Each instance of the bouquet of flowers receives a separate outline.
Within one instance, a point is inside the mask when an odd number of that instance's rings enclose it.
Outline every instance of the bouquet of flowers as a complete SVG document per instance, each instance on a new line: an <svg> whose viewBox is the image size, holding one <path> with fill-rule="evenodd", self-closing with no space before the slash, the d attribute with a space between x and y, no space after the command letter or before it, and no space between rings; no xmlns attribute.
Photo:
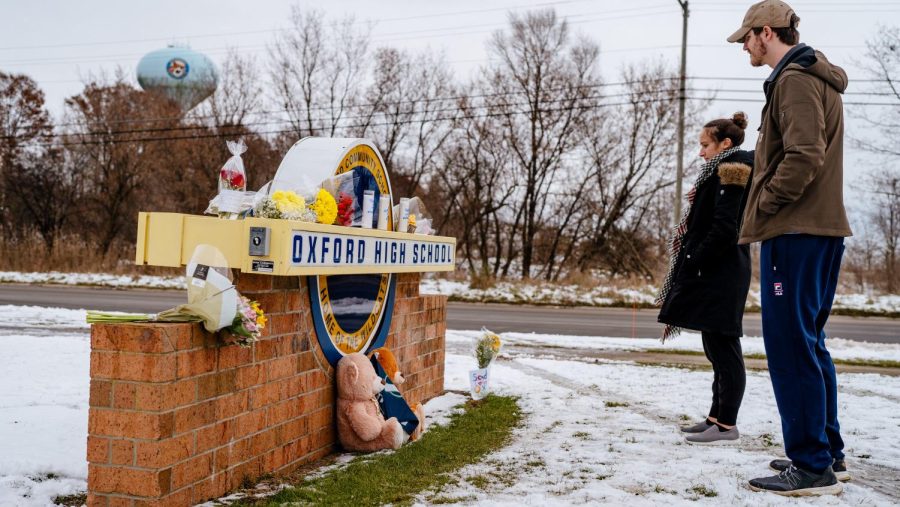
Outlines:
<svg viewBox="0 0 900 507"><path fill-rule="evenodd" d="M239 296L238 305L238 311L231 325L226 330L234 339L229 341L246 347L251 343L257 341L267 322L267 318L257 302L249 299L243 296Z"/></svg>
<svg viewBox="0 0 900 507"><path fill-rule="evenodd" d="M220 218L237 219L241 213L247 182L244 165L240 155L248 149L241 139L237 141L228 141L226 144L232 155L225 163L219 173L218 184L218 194L214 200L215 206L211 203L210 208L214 207Z"/></svg>
<svg viewBox="0 0 900 507"><path fill-rule="evenodd" d="M277 190L260 201L255 211L255 217L297 220L309 222L315 222L317 217L315 213L308 208L305 199L296 193L292 191Z"/></svg>
<svg viewBox="0 0 900 507"><path fill-rule="evenodd" d="M323 180L320 185L321 189L326 191L336 200L337 206L337 215L333 224L345 226L356 226L361 224L362 216L361 204L357 197L362 194L362 190L357 191L360 184L360 178L355 171L348 171Z"/></svg>
<svg viewBox="0 0 900 507"><path fill-rule="evenodd" d="M352 225L354 210L354 205L353 198L349 195L341 193L337 204L336 223L337 225L346 226L350 226Z"/></svg>
<svg viewBox="0 0 900 507"><path fill-rule="evenodd" d="M114 323L147 321L168 322L202 322L205 329L211 332L223 330L235 338L226 342L248 346L259 338L266 324L265 314L256 302L250 301L239 294L232 283L231 274L224 256L216 248L209 245L198 245L187 266L188 286L188 303L156 314L133 314L91 311L87 312L87 323Z"/></svg>
<svg viewBox="0 0 900 507"><path fill-rule="evenodd" d="M432 219L423 202L419 197L414 197L407 201L406 208L408 211L408 219L404 229L403 210L402 202L393 207L394 226L394 230L412 233L430 235L435 234L436 230L432 228Z"/></svg>
<svg viewBox="0 0 900 507"><path fill-rule="evenodd" d="M246 190L246 175L243 162L240 156L248 149L241 139L237 141L226 141L229 152L233 155L225 163L219 173L218 188L220 192L223 190L242 191Z"/></svg>
<svg viewBox="0 0 900 507"><path fill-rule="evenodd" d="M327 224L333 223L337 214L337 206L334 199L327 191L319 190L314 201L309 203L300 195L292 191L278 190L258 201L254 212L255 216L266 218L297 220L308 222L317 222Z"/></svg>
<svg viewBox="0 0 900 507"><path fill-rule="evenodd" d="M308 206L316 215L318 222L323 224L330 225L334 223L338 213L338 206L333 196L327 191L323 189L318 189L315 201Z"/></svg>
<svg viewBox="0 0 900 507"><path fill-rule="evenodd" d="M475 341L474 354L478 364L478 369L470 370L470 389L473 399L477 400L486 396L489 391L489 380L490 366L499 353L502 345L500 336L482 327L481 336Z"/></svg>

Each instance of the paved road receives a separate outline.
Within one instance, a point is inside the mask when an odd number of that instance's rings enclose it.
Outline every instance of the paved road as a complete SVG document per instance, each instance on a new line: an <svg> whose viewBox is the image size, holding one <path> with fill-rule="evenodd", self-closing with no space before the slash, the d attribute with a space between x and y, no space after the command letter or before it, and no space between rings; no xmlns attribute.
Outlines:
<svg viewBox="0 0 900 507"><path fill-rule="evenodd" d="M448 328L460 330L477 330L486 325L496 332L510 331L561 334L658 338L661 328L655 321L656 312L648 309L634 311L620 308L566 308L467 303L450 303L448 310ZM185 301L184 291L130 289L124 290L50 285L46 286L34 285L0 284L0 304L12 304L138 312L152 312L170 308ZM885 343L900 343L900 319L866 317L831 316L826 331L829 336L855 340ZM761 336L760 315L752 313L745 316L744 325L745 335Z"/></svg>

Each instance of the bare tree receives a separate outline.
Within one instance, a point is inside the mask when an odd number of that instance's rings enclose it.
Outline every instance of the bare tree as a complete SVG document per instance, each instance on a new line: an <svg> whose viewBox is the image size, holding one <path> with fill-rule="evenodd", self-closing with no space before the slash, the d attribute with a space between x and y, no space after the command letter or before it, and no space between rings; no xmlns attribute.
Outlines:
<svg viewBox="0 0 900 507"><path fill-rule="evenodd" d="M396 159L403 143L408 136L416 105L416 91L412 80L413 64L411 57L406 53L395 48L380 48L375 51L372 81L365 94L366 102L360 108L359 125L353 129L361 137L367 136L374 139L385 162L392 173L396 173Z"/></svg>
<svg viewBox="0 0 900 507"><path fill-rule="evenodd" d="M622 97L614 98L593 116L593 134L586 139L585 146L591 168L592 190L585 201L592 217L587 238L578 263L582 270L601 260L613 272L637 272L644 275L651 275L653 267L646 262L647 257L640 246L642 241L652 242L653 233L648 228L647 219L653 215L656 198L673 185L675 178L676 119L678 95L678 75L661 63L627 67L622 74L625 90Z"/></svg>
<svg viewBox="0 0 900 507"><path fill-rule="evenodd" d="M375 141L391 172L393 188L398 195L411 195L423 190L422 186L435 171L438 153L451 134L457 113L454 80L442 55L436 55L426 51L415 55L392 48L381 48L375 51L375 61L372 83L366 92L366 103L360 106L359 124L353 131L355 135L370 137Z"/></svg>
<svg viewBox="0 0 900 507"><path fill-rule="evenodd" d="M76 159L79 154L57 147L44 149L38 154L34 154L11 168L10 181L14 182L15 190L10 197L18 204L17 208L22 211L19 218L26 225L34 227L43 241L47 254L51 254L58 238L76 213L76 205L81 196L81 165Z"/></svg>
<svg viewBox="0 0 900 507"><path fill-rule="evenodd" d="M516 188L512 176L512 166L505 138L496 118L483 114L484 109L478 98L463 97L458 102L460 117L452 136L439 148L439 170L435 171L432 189L436 198L431 202L444 202L446 208L439 211L440 221L436 226L443 231L447 228L457 235L470 272L483 278L496 278L501 266L503 239L507 232L504 227L505 215ZM470 91L463 95L471 95Z"/></svg>
<svg viewBox="0 0 900 507"><path fill-rule="evenodd" d="M165 144L156 140L161 137L158 130L129 128L127 122L138 120L151 120L156 129L170 129L180 127L180 112L175 104L152 94L139 91L127 84L121 74L111 83L91 82L86 85L82 93L66 100L68 124L72 125L63 142L72 150L77 152L84 162L84 179L86 199L92 225L88 230L96 239L99 252L105 255L116 240L125 232L130 238L143 199L150 199L139 191L146 183L148 192L155 193L164 191L158 184L164 174Z"/></svg>
<svg viewBox="0 0 900 507"><path fill-rule="evenodd" d="M368 29L357 24L351 16L330 26L326 25L324 15L321 11L305 11L293 5L290 18L290 26L280 34L270 48L271 78L274 87L275 101L284 110L291 127L299 137L314 135L334 136L340 129L345 118L353 109L362 93L369 38Z"/></svg>
<svg viewBox="0 0 900 507"><path fill-rule="evenodd" d="M259 113L263 105L263 88L259 66L251 56L241 56L236 49L230 48L221 67L220 78L216 91L208 100L193 110L188 118L196 121L208 119L212 125L219 128L244 125L249 116L255 113Z"/></svg>
<svg viewBox="0 0 900 507"><path fill-rule="evenodd" d="M882 242L881 249L883 253L885 287L891 293L898 289L897 255L900 242L900 168L900 137L896 134L900 126L900 119L896 113L896 107L881 107L876 112L864 108L856 110L856 115L862 119L868 128L865 134L854 140L861 148L878 156L880 163L868 172L864 187L859 188L868 195L870 216L879 238ZM872 40L868 41L865 59L862 64L872 79L871 92L900 107L900 44L900 27L880 27Z"/></svg>
<svg viewBox="0 0 900 507"><path fill-rule="evenodd" d="M872 79L871 91L888 101L900 106L900 27L880 27L873 39L867 42L867 51L861 65ZM870 152L891 157L900 157L900 136L895 135L900 126L900 118L896 113L896 109L891 107L883 107L874 112L865 108L854 110L853 114L861 118L866 125L880 134L876 136L860 136L854 140L862 148Z"/></svg>
<svg viewBox="0 0 900 507"><path fill-rule="evenodd" d="M513 234L519 236L522 278L529 278L534 260L534 239L540 228L547 205L547 195L557 176L564 157L580 144L579 125L585 109L590 107L598 80L595 69L598 52L597 45L583 39L572 42L567 22L559 20L554 10L544 10L521 15L511 14L509 30L495 32L489 43L489 49L498 62L487 67L484 72L483 87L486 94L488 111L499 116L511 155L517 163L518 198L512 226ZM509 251L513 249L512 236L508 243ZM507 258L506 270L511 259Z"/></svg>
<svg viewBox="0 0 900 507"><path fill-rule="evenodd" d="M0 72L0 224L7 235L14 229L20 229L16 214L11 208L10 195L18 184L16 180L20 175L25 166L29 165L45 150L41 143L47 140L43 137L50 133L52 128L49 116L44 106L44 94L29 76L8 74Z"/></svg>
<svg viewBox="0 0 900 507"><path fill-rule="evenodd" d="M895 293L898 289L898 250L900 250L900 170L896 167L885 167L870 173L868 180L869 208L873 223L882 242L885 288L890 293Z"/></svg>

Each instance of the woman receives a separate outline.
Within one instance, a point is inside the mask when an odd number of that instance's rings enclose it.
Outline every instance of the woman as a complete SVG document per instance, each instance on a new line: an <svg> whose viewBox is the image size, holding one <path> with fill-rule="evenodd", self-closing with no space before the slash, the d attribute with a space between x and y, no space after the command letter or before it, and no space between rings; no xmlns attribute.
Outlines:
<svg viewBox="0 0 900 507"><path fill-rule="evenodd" d="M714 373L712 405L707 418L703 422L681 429L687 434L686 441L692 444L722 444L735 443L740 439L736 421L747 380L740 342L743 312L751 275L749 246L736 244L746 197L744 193L753 163L752 152L738 150L743 141L747 120L743 112L738 112L730 119L717 119L706 124L699 135L700 155L705 161L693 187L688 194L689 205L685 212L672 240L670 267L657 303L661 306L658 321L667 325L662 340L678 333L683 328L700 331L706 356L712 364Z"/></svg>

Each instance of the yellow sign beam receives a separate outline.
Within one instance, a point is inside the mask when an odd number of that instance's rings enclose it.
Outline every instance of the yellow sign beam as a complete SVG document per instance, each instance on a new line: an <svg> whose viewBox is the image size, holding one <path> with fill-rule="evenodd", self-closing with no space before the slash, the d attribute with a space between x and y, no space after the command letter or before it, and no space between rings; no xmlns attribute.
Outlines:
<svg viewBox="0 0 900 507"><path fill-rule="evenodd" d="M196 246L203 244L212 245L222 252L229 265L244 272L284 276L450 271L455 267L456 238L433 236L275 219L249 218L242 220L227 220L214 217L158 212L143 212L139 214L135 264L176 267L187 264Z"/></svg>

